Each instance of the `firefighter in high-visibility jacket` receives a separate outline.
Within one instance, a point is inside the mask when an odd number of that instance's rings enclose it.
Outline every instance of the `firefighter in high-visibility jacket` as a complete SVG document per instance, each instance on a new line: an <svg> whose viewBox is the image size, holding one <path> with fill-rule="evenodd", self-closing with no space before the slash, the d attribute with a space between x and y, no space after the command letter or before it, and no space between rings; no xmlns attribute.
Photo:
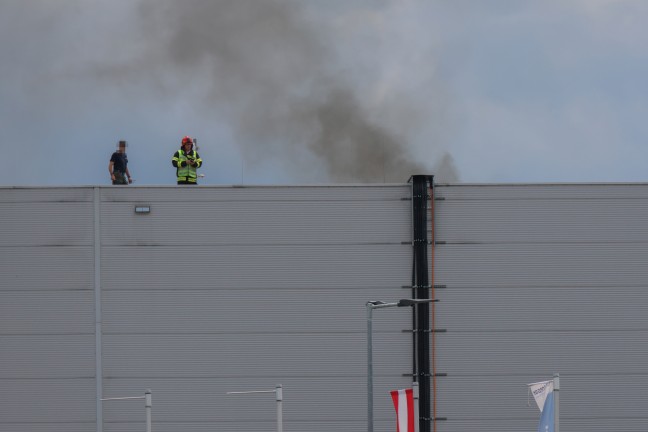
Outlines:
<svg viewBox="0 0 648 432"><path fill-rule="evenodd" d="M202 167L202 160L198 154L193 148L193 138L186 136L182 138L180 149L174 153L172 160L172 165L176 167L177 183L179 185L197 185L197 168Z"/></svg>

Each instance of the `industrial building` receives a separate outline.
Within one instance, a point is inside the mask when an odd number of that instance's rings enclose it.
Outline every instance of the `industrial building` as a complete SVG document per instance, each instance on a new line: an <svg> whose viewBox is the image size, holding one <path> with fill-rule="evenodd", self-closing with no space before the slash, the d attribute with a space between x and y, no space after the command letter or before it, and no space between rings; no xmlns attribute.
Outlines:
<svg viewBox="0 0 648 432"><path fill-rule="evenodd" d="M1 187L0 199L0 432L131 432L144 430L144 400L105 401L101 398L143 395L147 388L152 390L154 432L269 431L275 428L275 401L271 394L227 395L226 392L283 388L283 422L285 432L367 431L367 301L433 297L438 303L373 311L374 432L395 431L396 421L389 391L409 387L414 378L429 383L423 432L534 432L540 413L528 400L526 384L561 375L561 430L571 432L646 432L648 413L648 184L434 184L432 177L416 176L401 184L296 186L89 187Z"/></svg>

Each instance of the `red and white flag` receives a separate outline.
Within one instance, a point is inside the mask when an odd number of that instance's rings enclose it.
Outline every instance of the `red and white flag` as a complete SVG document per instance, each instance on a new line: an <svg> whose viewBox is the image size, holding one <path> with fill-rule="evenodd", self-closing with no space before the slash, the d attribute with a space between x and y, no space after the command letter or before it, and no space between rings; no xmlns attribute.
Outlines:
<svg viewBox="0 0 648 432"><path fill-rule="evenodd" d="M390 392L393 400L397 415L397 432L415 432L414 398L412 389L403 389L401 390L394 390Z"/></svg>

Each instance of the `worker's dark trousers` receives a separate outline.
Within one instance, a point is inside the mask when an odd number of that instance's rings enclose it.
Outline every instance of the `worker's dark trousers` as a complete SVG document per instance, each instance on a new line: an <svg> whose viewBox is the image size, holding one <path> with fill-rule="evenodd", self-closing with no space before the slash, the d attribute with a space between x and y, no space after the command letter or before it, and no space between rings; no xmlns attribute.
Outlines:
<svg viewBox="0 0 648 432"><path fill-rule="evenodd" d="M115 175L115 180L111 183L114 185L128 185L129 183L126 174L121 172L116 172L116 170L113 174Z"/></svg>

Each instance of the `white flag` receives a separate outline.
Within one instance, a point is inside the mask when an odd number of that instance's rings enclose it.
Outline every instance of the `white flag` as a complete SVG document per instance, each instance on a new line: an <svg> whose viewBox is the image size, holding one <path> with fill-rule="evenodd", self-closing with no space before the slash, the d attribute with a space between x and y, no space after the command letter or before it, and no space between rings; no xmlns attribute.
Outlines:
<svg viewBox="0 0 648 432"><path fill-rule="evenodd" d="M553 392L553 379L548 381L538 382L536 383L528 384L529 390L532 394L541 412L542 412L544 407L546 398L549 393Z"/></svg>

